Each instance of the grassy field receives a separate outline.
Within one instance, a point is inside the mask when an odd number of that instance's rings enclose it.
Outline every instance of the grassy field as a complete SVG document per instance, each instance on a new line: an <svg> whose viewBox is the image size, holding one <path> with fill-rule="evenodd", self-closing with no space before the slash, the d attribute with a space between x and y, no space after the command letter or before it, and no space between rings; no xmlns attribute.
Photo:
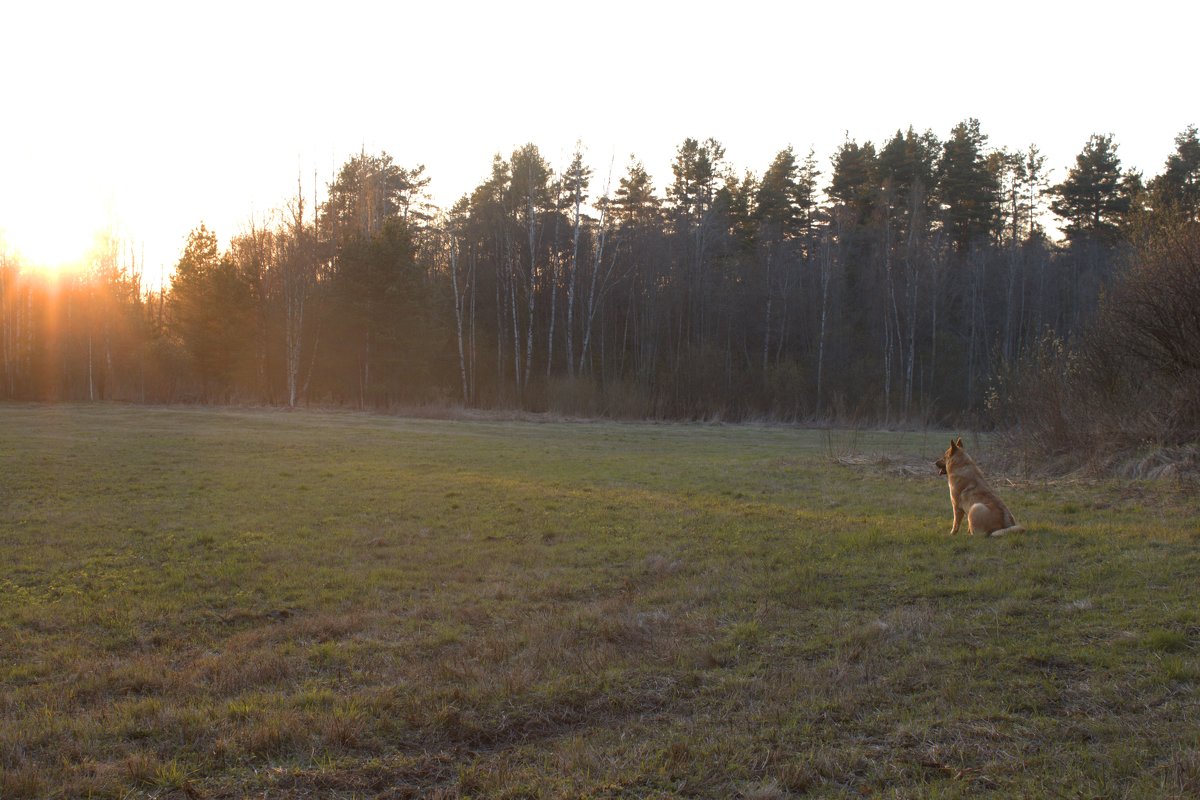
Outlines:
<svg viewBox="0 0 1200 800"><path fill-rule="evenodd" d="M0 405L0 797L745 797L1188 797L1200 794L1200 498L1182 485L992 479L1028 532L996 540L950 535L947 489L932 467L946 434L827 433L780 427L409 420L353 414ZM988 449L968 436L968 448L988 470Z"/></svg>

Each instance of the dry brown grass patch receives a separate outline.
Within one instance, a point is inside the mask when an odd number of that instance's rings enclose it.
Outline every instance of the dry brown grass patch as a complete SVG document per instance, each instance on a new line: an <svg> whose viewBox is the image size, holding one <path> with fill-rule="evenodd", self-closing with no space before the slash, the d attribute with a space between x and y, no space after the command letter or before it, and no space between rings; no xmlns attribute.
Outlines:
<svg viewBox="0 0 1200 800"><path fill-rule="evenodd" d="M307 750L309 722L302 714L290 711L273 711L248 722L233 732L232 739L235 745L230 749L230 753L240 753L259 758L268 758L281 756L294 752Z"/></svg>
<svg viewBox="0 0 1200 800"><path fill-rule="evenodd" d="M42 797L47 787L44 783L39 770L35 767L30 765L21 765L17 766L0 766L0 797L17 799Z"/></svg>
<svg viewBox="0 0 1200 800"><path fill-rule="evenodd" d="M231 696L253 689L278 685L291 679L296 671L288 657L269 647L262 647L249 650L232 648L200 655L179 677L179 687L185 691L191 687L202 686L219 696Z"/></svg>

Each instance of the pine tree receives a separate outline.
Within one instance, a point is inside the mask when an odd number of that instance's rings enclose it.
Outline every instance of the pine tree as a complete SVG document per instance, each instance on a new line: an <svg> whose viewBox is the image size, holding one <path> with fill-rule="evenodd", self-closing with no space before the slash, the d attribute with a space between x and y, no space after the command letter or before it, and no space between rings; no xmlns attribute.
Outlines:
<svg viewBox="0 0 1200 800"><path fill-rule="evenodd" d="M237 365L246 354L250 341L252 299L248 287L230 261L220 257L216 235L203 224L190 232L184 251L176 266L171 292L176 333L189 355L201 386L202 400L227 399Z"/></svg>
<svg viewBox="0 0 1200 800"><path fill-rule="evenodd" d="M702 226L707 214L712 208L727 172L724 162L724 146L711 138L702 143L689 137L679 147L672 165L673 181L667 188L667 199L672 209L677 233L684 233L693 231Z"/></svg>
<svg viewBox="0 0 1200 800"><path fill-rule="evenodd" d="M956 125L943 146L936 191L942 225L955 249L964 254L972 245L986 243L994 231L999 218L998 200L999 186L997 172L1000 162L988 158L986 151L987 137L982 133L977 119L970 119Z"/></svg>
<svg viewBox="0 0 1200 800"><path fill-rule="evenodd" d="M886 184L894 196L892 202L897 211L904 215L910 214L914 198L927 217L930 193L936 183L938 156L941 146L936 137L930 130L919 136L911 126L904 134L899 129L880 151L877 162L881 186Z"/></svg>
<svg viewBox="0 0 1200 800"><path fill-rule="evenodd" d="M1195 125L1191 125L1175 138L1176 151L1168 157L1163 173L1151 181L1148 186L1154 206L1158 209L1170 209L1188 219L1200 220L1200 139Z"/></svg>
<svg viewBox="0 0 1200 800"><path fill-rule="evenodd" d="M800 190L797 182L798 168L793 148L789 147L777 154L760 181L755 199L756 210L755 214L760 224L776 229L783 238L794 238L800 231L801 214L800 201Z"/></svg>
<svg viewBox="0 0 1200 800"><path fill-rule="evenodd" d="M1051 190L1054 197L1051 203L1051 210L1065 222L1063 230L1069 241L1075 244L1090 238L1106 245L1113 245L1122 238L1121 226L1131 208L1131 198L1138 184L1138 177L1123 175L1113 136L1094 134L1077 157L1075 166L1071 168L1066 179Z"/></svg>
<svg viewBox="0 0 1200 800"><path fill-rule="evenodd" d="M621 227L647 228L661 223L662 202L655 194L652 181L641 161L631 158L627 176L621 178L612 203L615 220Z"/></svg>
<svg viewBox="0 0 1200 800"><path fill-rule="evenodd" d="M848 138L833 156L833 169L828 193L830 197L852 211L855 222L862 225L868 218L875 200L877 177L877 159L874 145L868 142L861 146Z"/></svg>

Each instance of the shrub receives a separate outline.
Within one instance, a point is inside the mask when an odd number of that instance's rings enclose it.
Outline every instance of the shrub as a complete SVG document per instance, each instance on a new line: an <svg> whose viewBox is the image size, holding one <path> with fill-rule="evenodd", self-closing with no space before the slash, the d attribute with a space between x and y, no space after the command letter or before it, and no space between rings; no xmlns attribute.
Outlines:
<svg viewBox="0 0 1200 800"><path fill-rule="evenodd" d="M1148 449L1175 448L1200 441L1200 279L1200 224L1188 222L1160 223L1141 234L1131 262L1104 297L1098 314L1079 340L1069 345L1049 332L1032 349L1001 372L989 397L988 407L1007 430L1008 449L1027 465L1035 463L1058 468L1105 467Z"/></svg>

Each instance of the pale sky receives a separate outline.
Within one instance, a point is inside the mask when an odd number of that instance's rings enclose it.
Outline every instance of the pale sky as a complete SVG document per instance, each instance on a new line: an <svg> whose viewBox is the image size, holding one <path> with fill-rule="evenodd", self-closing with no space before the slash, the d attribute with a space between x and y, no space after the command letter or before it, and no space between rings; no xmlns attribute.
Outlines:
<svg viewBox="0 0 1200 800"><path fill-rule="evenodd" d="M0 2L0 245L30 261L71 261L88 248L95 231L111 226L146 256L148 278L177 261L188 231L203 221L225 242L249 221L283 205L301 175L310 194L315 170L321 188L352 153L388 151L401 166L425 163L435 201L446 206L487 178L493 156L532 141L555 168L565 167L577 139L583 142L601 192L612 162L614 187L633 153L644 162L661 194L677 147L686 137L718 139L735 169L761 173L778 151L791 144L802 158L813 147L827 182L830 156L846 136L878 144L900 128L932 129L943 140L958 121L976 116L993 147L1039 147L1060 181L1092 133L1114 133L1123 165L1157 175L1181 130L1200 121L1195 37L1200 7L1188 2L855 2L668 2L612 0L590 6L557 2L316 3L300 2Z"/></svg>

